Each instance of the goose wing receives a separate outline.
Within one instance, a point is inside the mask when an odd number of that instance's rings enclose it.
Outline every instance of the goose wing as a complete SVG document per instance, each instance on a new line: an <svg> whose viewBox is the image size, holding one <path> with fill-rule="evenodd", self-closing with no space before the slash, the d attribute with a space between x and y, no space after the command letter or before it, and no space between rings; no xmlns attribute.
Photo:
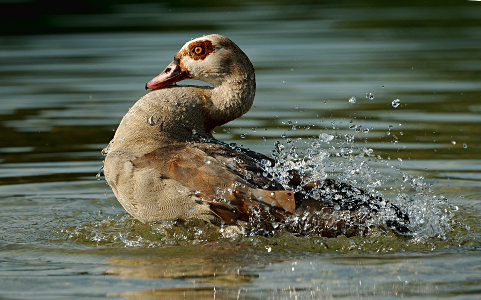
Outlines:
<svg viewBox="0 0 481 300"><path fill-rule="evenodd" d="M131 162L136 169L143 168L151 168L156 170L155 174L159 174L163 178L172 179L193 191L198 198L209 203L212 213L217 219L229 224L234 223L238 220L249 221L252 216L259 214L270 214L281 220L295 212L295 201L293 192L285 189L278 183L264 174L261 163L258 159L268 158L260 154L245 153L234 147L212 143L190 143L174 142L169 144L165 144L155 150L134 159ZM267 185L268 189L262 189Z"/></svg>

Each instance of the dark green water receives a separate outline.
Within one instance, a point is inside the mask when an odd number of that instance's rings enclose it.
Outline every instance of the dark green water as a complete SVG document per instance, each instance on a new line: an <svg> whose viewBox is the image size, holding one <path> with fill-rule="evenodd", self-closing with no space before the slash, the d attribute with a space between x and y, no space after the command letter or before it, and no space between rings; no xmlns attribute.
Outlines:
<svg viewBox="0 0 481 300"><path fill-rule="evenodd" d="M15 4L0 4L11 15L3 18L0 47L0 299L80 299L93 298L148 299L212 299L437 298L479 299L481 295L481 78L481 1L438 2L434 5L369 1L356 4L274 4L269 2L200 7L190 3L86 5L81 15L61 8L15 17ZM161 71L187 39L214 32L227 35L245 51L256 67L257 93L253 109L243 117L217 129L216 137L270 155L277 140L296 147L300 156L313 152L332 155L310 170L348 179L360 187L377 190L409 210L417 225L415 238L402 238L379 231L364 237L327 239L315 237L296 237L282 232L269 239L261 237L223 238L217 228L197 222L172 222L143 225L127 216L102 178L95 178L102 165L101 149L107 145L120 119L144 91L145 82ZM276 154L285 165L293 160L288 146Z"/></svg>

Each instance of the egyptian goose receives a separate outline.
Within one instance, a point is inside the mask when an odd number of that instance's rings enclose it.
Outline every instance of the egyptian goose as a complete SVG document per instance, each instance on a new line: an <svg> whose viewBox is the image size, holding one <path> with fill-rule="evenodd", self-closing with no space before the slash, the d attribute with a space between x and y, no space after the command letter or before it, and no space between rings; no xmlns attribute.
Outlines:
<svg viewBox="0 0 481 300"><path fill-rule="evenodd" d="M120 123L113 138L105 151L104 174L116 197L128 213L142 222L195 218L218 224L242 226L257 234L267 234L276 226L300 234L318 234L324 236L336 236L342 234L349 236L366 232L370 220L381 207L381 199L349 185L328 180L301 185L304 180L294 170L290 171L292 179L288 186L283 186L270 176L265 176L265 162L275 163L272 159L261 154L216 140L211 133L214 128L237 118L247 112L253 104L256 87L254 68L247 56L236 44L226 37L215 33L191 40L183 46L165 70L146 84L146 89L151 90L131 107ZM394 205L387 205L394 213L393 219L386 222L387 226L399 232L407 232L408 217ZM212 86L179 86L174 84L185 79L196 79L208 83ZM312 189L320 191L318 200L309 196Z"/></svg>

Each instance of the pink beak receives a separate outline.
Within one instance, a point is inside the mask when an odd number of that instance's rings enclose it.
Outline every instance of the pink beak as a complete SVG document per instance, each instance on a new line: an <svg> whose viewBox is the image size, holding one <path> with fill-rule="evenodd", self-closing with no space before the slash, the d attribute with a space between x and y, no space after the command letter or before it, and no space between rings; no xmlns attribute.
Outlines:
<svg viewBox="0 0 481 300"><path fill-rule="evenodd" d="M180 66L180 61L176 56L174 60L165 68L163 72L148 82L145 87L146 90L157 90L173 84L179 81L189 78L189 73Z"/></svg>

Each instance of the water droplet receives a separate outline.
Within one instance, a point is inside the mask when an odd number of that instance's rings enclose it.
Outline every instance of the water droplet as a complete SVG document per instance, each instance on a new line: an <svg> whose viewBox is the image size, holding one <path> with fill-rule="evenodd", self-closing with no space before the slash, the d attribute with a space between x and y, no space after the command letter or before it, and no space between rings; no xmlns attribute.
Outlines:
<svg viewBox="0 0 481 300"><path fill-rule="evenodd" d="M240 138L244 139L245 137L246 139L246 134L244 133L243 132L240 136Z"/></svg>
<svg viewBox="0 0 481 300"><path fill-rule="evenodd" d="M204 161L205 164L210 165L212 163L210 159L209 158L205 158Z"/></svg>
<svg viewBox="0 0 481 300"><path fill-rule="evenodd" d="M371 101L374 100L374 94L370 92L366 93L366 99L371 100Z"/></svg>
<svg viewBox="0 0 481 300"><path fill-rule="evenodd" d="M362 132L366 134L369 133L369 129L367 128L363 129Z"/></svg>
<svg viewBox="0 0 481 300"><path fill-rule="evenodd" d="M463 143L463 148L465 149L469 148L468 147L466 143Z"/></svg>
<svg viewBox="0 0 481 300"><path fill-rule="evenodd" d="M266 246L266 249L269 254L272 250L272 248L268 246Z"/></svg>
<svg viewBox="0 0 481 300"><path fill-rule="evenodd" d="M456 141L454 140L452 141L451 142L452 145L456 145Z"/></svg>
<svg viewBox="0 0 481 300"><path fill-rule="evenodd" d="M323 142L327 143L333 140L334 138L334 136L329 134L323 133L322 132L319 136L319 139Z"/></svg>
<svg viewBox="0 0 481 300"><path fill-rule="evenodd" d="M398 99L396 99L392 101L392 107L395 108L399 107L400 103L400 100Z"/></svg>
<svg viewBox="0 0 481 300"><path fill-rule="evenodd" d="M348 99L349 103L354 104L356 103L356 99L353 95L350 99L349 97L349 101Z"/></svg>

